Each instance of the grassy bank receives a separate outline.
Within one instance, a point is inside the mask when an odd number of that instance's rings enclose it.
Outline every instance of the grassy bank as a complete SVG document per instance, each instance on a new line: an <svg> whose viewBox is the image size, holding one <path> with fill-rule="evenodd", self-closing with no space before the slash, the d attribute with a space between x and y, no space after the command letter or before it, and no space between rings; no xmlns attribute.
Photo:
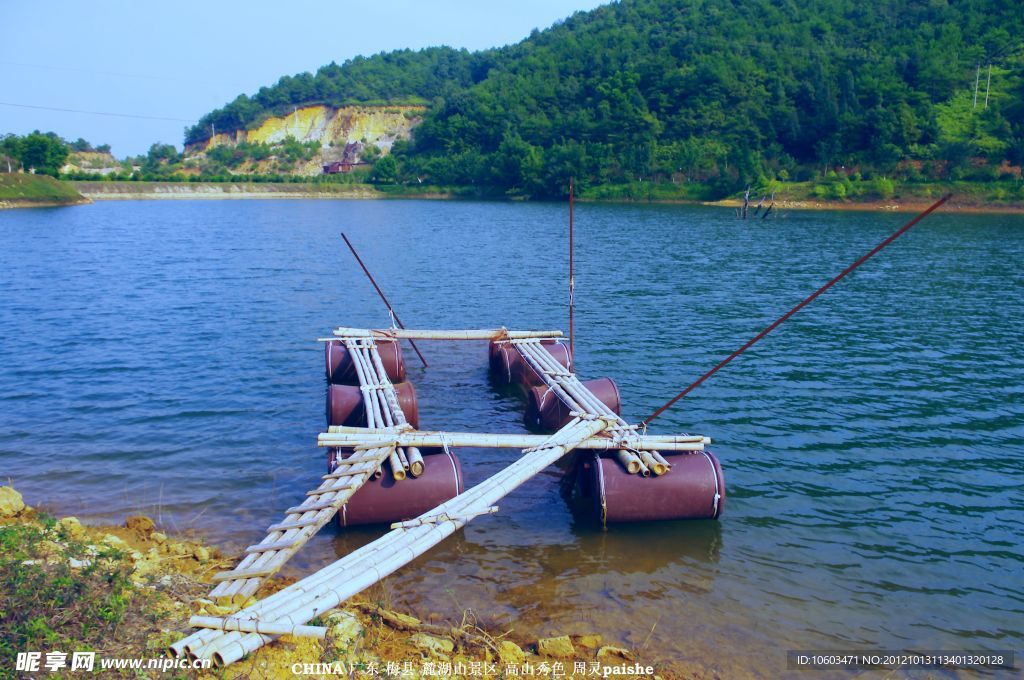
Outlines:
<svg viewBox="0 0 1024 680"><path fill-rule="evenodd" d="M24 677L16 668L18 653L39 652L39 671L46 675L47 652L67 654L57 674L68 675L74 652L94 653L94 672L106 677L290 678L336 676L342 668L346 677L510 677L509 666L550 669L539 676L548 677L558 663L567 678L594 677L592 669L618 668L620 678L653 676L620 671L641 661L636 652L608 644L598 635L561 636L541 639L517 639L513 630L487 630L472 611L461 612L457 620L424 622L389 608L388 584L374 586L339 609L323 613L310 624L327 627L326 639L283 637L225 669L194 671L172 666L169 671L100 668L105 659L164 659L167 646L187 634L189 615L224 616L233 610L206 598L213 573L233 567L236 561L196 541L165 535L148 517L130 517L122 527L85 527L74 517L59 519L25 506L17 491L0 486L0 679ZM719 674L693 663L671 668L655 668L661 678L714 678ZM257 596L263 597L289 584L289 579L277 578L269 580ZM573 672L577 663L585 664L587 673ZM426 668L443 671L430 676Z"/></svg>
<svg viewBox="0 0 1024 680"><path fill-rule="evenodd" d="M774 193L778 208L813 209L909 210L930 204L949 191L955 196L949 207L984 212L1024 212L1024 183L1018 180L991 182L898 182L882 178L863 180L830 175L826 179L810 182L772 182L751 190L752 203L756 204L762 196ZM89 200L201 199L438 199L514 200L519 197L492 188L476 187L328 182L324 181L294 182L71 181L67 183ZM694 182L670 183L637 182L629 184L602 185L581 190L578 195L581 201L615 203L697 203L733 207L741 204L742 192L723 198L721 192L712 185Z"/></svg>
<svg viewBox="0 0 1024 680"><path fill-rule="evenodd" d="M428 185L380 185L363 183L311 182L161 182L133 181L71 181L71 185L85 196L94 200L196 199L367 199L400 198L452 199L461 198L494 198L495 194L470 187L440 187Z"/></svg>
<svg viewBox="0 0 1024 680"><path fill-rule="evenodd" d="M22 173L0 173L0 208L35 207L73 205L89 202L76 188L67 182L59 181L48 176Z"/></svg>
<svg viewBox="0 0 1024 680"><path fill-rule="evenodd" d="M823 180L811 182L771 182L765 187L751 190L751 206L755 206L765 194L774 194L778 208L809 209L913 210L926 207L948 193L953 195L945 209L958 209L977 212L1024 212L1024 183L1018 180L1010 180L995 182L899 182L883 178L860 180L839 176L831 176ZM742 205L742 192L712 204L733 207Z"/></svg>

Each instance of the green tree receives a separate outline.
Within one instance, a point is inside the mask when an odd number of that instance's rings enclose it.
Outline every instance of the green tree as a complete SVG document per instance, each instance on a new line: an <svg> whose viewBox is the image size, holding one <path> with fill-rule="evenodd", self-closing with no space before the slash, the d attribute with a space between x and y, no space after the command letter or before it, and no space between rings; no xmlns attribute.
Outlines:
<svg viewBox="0 0 1024 680"><path fill-rule="evenodd" d="M69 149L61 139L54 133L41 133L37 130L23 138L19 143L20 159L23 167L37 171L35 172L56 176L69 155Z"/></svg>
<svg viewBox="0 0 1024 680"><path fill-rule="evenodd" d="M381 150L376 145L370 144L365 144L359 152L359 158L364 162L374 164L381 156Z"/></svg>
<svg viewBox="0 0 1024 680"><path fill-rule="evenodd" d="M0 161L3 165L0 170L5 169L9 173L21 168L21 140L18 136L11 134L7 134L0 138Z"/></svg>
<svg viewBox="0 0 1024 680"><path fill-rule="evenodd" d="M397 181L398 173L398 166L394 156L388 155L377 161L374 167L374 181L383 184L392 184Z"/></svg>

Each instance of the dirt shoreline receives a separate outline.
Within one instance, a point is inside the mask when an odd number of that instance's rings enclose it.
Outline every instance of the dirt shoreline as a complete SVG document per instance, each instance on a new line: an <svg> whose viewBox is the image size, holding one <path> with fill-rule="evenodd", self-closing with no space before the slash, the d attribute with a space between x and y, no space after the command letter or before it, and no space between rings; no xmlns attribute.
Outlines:
<svg viewBox="0 0 1024 680"><path fill-rule="evenodd" d="M91 204L93 201L86 197L80 200L68 201L50 201L18 200L12 199L0 200L0 210L32 208L60 207Z"/></svg>
<svg viewBox="0 0 1024 680"><path fill-rule="evenodd" d="M285 184L232 182L227 183L131 182L71 181L72 185L85 199L74 203L45 203L0 201L0 208L37 207L60 205L74 205L99 201L161 200L332 200L346 199L357 200L402 199L451 200L459 198L459 194L442 190L421 193L394 191L382 191L370 185L341 185L306 183ZM916 213L928 208L937 198L912 197L883 200L844 201L810 200L776 200L774 211L830 211ZM1024 203L991 204L959 199L955 196L940 210L968 214L1024 214ZM735 210L742 207L742 200L703 201L675 199L613 200L580 198L578 202L600 204L630 204L699 205Z"/></svg>
<svg viewBox="0 0 1024 680"><path fill-rule="evenodd" d="M885 200L846 202L776 200L774 211L787 210L873 212L897 212L918 213L930 207L937 199L926 199L915 197L904 200L896 199ZM991 204L979 204L957 201L955 194L948 202L938 210L945 212L958 212L968 214L1024 214L1024 204L995 205ZM740 199L728 199L721 201L701 203L708 206L735 209L741 208L743 204Z"/></svg>
<svg viewBox="0 0 1024 680"><path fill-rule="evenodd" d="M12 487L0 487L0 539L8 554L0 556L0 604L29 624L18 629L18 621L0 621L0 634L12 642L6 652L56 651L95 651L97 659L121 658L164 659L169 645L190 633L189 616L224 617L235 611L225 603L208 599L214 573L233 568L238 560L194 538L168 535L146 516L129 517L123 526L86 526L73 517L56 519L27 506ZM375 586L309 623L326 628L326 638L283 636L225 668L186 673L199 678L317 678L344 675L351 678L394 677L455 677L494 678L531 674L508 670L533 668L537 677L551 677L556 667L564 678L614 677L712 680L723 677L721 670L690 662L655 663L644 659L642 650L623 649L595 634L517 640L512 630L487 630L478 626L474 612L463 612L461 621L427 622L389 608L385 589ZM68 590L68 603L92 599L104 605L90 608L104 612L111 590L124 607L122 619L93 621L79 611L70 623L67 614L17 586L28 579L36 579L39 591ZM264 597L294 582L277 576L264 584L257 596ZM62 637L55 642L50 634L39 634L40 622L53 624ZM117 578L99 579L89 570L101 565ZM93 637L84 639L71 632L80 625L93 631ZM139 671L105 672L110 677L139 677ZM13 668L14 659L0 658L0 678L9 662ZM159 670L141 677L161 677Z"/></svg>

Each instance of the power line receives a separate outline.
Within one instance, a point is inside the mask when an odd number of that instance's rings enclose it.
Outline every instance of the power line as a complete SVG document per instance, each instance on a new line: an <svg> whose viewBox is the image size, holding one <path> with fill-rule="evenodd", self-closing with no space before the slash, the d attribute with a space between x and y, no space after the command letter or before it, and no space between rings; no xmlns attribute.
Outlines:
<svg viewBox="0 0 1024 680"><path fill-rule="evenodd" d="M192 84L200 83L228 87L234 87L234 85L223 82L200 80L189 78L179 78L171 76L165 76L150 74L143 74L116 72L66 66L59 66L4 60L0 60L0 65L57 71L72 72L111 77L149 80L169 82L178 82Z"/></svg>
<svg viewBox="0 0 1024 680"><path fill-rule="evenodd" d="M122 113L93 111L35 105L4 102L0 102L0 105L5 106L30 109L43 110L103 116L126 118L150 120L168 121L190 123L195 123L199 121L191 119L183 119L170 117L152 116Z"/></svg>

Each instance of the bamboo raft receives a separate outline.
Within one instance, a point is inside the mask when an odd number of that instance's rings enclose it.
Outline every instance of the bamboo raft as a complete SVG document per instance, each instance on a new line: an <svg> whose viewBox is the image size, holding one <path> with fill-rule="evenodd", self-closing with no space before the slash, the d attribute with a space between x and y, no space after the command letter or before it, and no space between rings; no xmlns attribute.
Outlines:
<svg viewBox="0 0 1024 680"><path fill-rule="evenodd" d="M602 505L609 465L618 465L617 473L664 490L674 464L660 452L674 452L679 461L700 457L711 463L713 513L701 516L717 517L724 492L717 463L704 449L711 439L698 435L656 436L629 424L582 382L571 369L554 359L549 348L561 340L561 331L355 329L340 327L320 342L342 345L358 379L363 425L331 425L317 437L317 447L347 451L300 504L285 510L283 520L268 527L265 539L245 549L245 556L234 569L216 574L211 597L221 604L243 608L225 617L193 616L188 623L199 630L169 646L169 655L209 659L219 666L228 665L283 635L324 637L325 629L307 623L404 566L477 517L499 511L497 503L516 488L574 450L586 451L600 484ZM499 434L418 430L410 423L379 349L385 343L419 340L487 340L493 349L510 348L514 355L567 410L561 427L549 434ZM521 448L522 457L484 481L414 517L392 523L389 533L286 588L259 601L251 602L263 580L278 572L299 549L386 467L395 483L414 484L425 469L421 447ZM603 451L612 454L615 461L599 457Z"/></svg>

